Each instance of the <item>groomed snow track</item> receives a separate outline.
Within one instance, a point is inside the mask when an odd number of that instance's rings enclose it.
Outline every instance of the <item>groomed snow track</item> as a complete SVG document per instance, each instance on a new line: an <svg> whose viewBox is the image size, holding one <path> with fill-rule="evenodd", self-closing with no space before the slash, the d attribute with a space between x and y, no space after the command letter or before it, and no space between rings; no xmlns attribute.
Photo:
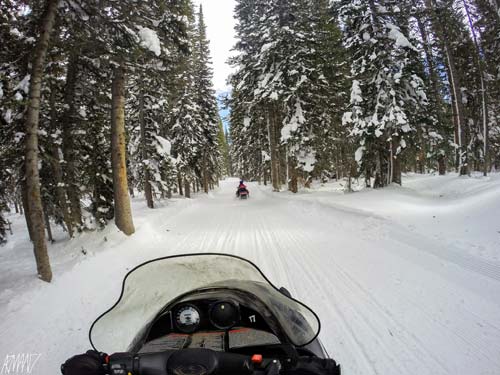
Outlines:
<svg viewBox="0 0 500 375"><path fill-rule="evenodd" d="M471 255L428 236L409 229L402 223L360 208L315 198L313 194L291 195L287 193L276 194L255 184L250 184L251 199L242 201L234 198L235 180L223 182L219 191L190 201L179 200L168 207L151 212L136 209L138 231L132 238L126 238L112 229L108 230L106 243L96 234L74 240L73 247L85 243L93 256L74 259L64 258L56 264L56 280L49 286L36 284L32 290L10 300L0 311L5 318L0 327L0 355L22 352L42 352L37 374L57 373L58 365L68 356L87 349L86 332L90 320L116 300L122 277L128 269L144 260L166 255L204 251L230 253L245 257L259 265L275 284L284 286L316 311L322 320L321 338L331 356L341 363L344 374L383 375L500 374L500 263ZM72 243L59 246L62 251Z"/></svg>

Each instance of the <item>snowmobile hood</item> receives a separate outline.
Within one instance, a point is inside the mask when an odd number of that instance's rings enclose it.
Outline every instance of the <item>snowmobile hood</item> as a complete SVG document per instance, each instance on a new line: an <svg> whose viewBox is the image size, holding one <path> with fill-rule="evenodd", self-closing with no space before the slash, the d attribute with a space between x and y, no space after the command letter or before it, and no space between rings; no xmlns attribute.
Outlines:
<svg viewBox="0 0 500 375"><path fill-rule="evenodd" d="M297 346L307 345L317 337L320 329L320 322L316 314L308 307L302 303L285 295L269 281L256 265L245 259L231 255L208 253L183 255L155 259L137 266L126 275L123 281L121 294L117 302L94 322L90 328L89 337L92 345L96 350L109 353L126 351L139 331L156 318L159 312L172 301L187 293L208 288L219 288L236 289L253 294L265 304L272 313L291 343Z"/></svg>

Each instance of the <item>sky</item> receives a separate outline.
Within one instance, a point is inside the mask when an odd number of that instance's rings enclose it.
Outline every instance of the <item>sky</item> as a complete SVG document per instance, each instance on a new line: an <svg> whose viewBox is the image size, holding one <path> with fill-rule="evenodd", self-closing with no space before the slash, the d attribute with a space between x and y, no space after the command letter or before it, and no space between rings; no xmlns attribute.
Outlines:
<svg viewBox="0 0 500 375"><path fill-rule="evenodd" d="M235 20L233 17L233 13L236 2L235 0L193 0L197 7L200 3L203 7L204 16L207 27L207 34L210 41L210 48L213 62L214 76L214 88L218 93L223 92L227 92L229 88L225 81L231 72L231 68L226 63L231 53L230 51L235 43L234 33Z"/></svg>

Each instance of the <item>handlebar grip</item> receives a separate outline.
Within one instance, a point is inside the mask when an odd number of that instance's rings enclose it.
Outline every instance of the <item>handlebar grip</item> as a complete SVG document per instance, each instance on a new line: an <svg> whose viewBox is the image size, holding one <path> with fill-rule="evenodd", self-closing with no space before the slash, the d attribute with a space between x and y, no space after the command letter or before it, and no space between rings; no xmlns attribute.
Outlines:
<svg viewBox="0 0 500 375"><path fill-rule="evenodd" d="M115 353L109 357L108 364L108 371L110 375L128 375L128 373L133 371L134 365L134 357L129 353Z"/></svg>
<svg viewBox="0 0 500 375"><path fill-rule="evenodd" d="M110 375L127 375L130 373L140 375L167 375L167 364L170 357L176 351L164 351L166 352L147 354L141 354L133 355L129 353L117 353L110 356L108 367Z"/></svg>

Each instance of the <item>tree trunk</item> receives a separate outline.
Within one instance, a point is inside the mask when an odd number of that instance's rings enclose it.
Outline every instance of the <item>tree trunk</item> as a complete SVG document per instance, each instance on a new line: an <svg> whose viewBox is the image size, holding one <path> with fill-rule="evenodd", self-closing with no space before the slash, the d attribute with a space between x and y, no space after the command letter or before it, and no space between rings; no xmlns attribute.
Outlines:
<svg viewBox="0 0 500 375"><path fill-rule="evenodd" d="M203 188L205 193L208 194L209 190L209 185L208 166L206 152L205 150L203 153Z"/></svg>
<svg viewBox="0 0 500 375"><path fill-rule="evenodd" d="M17 214L19 214L19 208L17 200L14 200L14 206L16 215Z"/></svg>
<svg viewBox="0 0 500 375"><path fill-rule="evenodd" d="M115 212L115 222L117 227L128 236L135 232L132 216L128 187L126 160L125 118L125 67L121 65L115 68L112 86L112 117L111 126L112 162Z"/></svg>
<svg viewBox="0 0 500 375"><path fill-rule="evenodd" d="M468 156L467 145L465 139L465 121L463 113L462 93L461 92L459 79L457 75L454 60L447 42L446 43L445 51L450 79L452 88L452 98L454 105L455 122L456 130L455 132L458 146L458 167L460 175L468 175Z"/></svg>
<svg viewBox="0 0 500 375"><path fill-rule="evenodd" d="M29 214L29 210L28 195L26 186L26 182L24 179L22 182L21 190L22 206L24 207L25 215L25 219L28 231L29 237L31 242L34 242L34 231L33 226L31 221L31 217Z"/></svg>
<svg viewBox="0 0 500 375"><path fill-rule="evenodd" d="M418 137L418 141L420 145L420 147L417 151L418 167L418 173L423 174L425 174L426 170L426 156L425 145L426 139L424 138L422 129L419 129L417 133Z"/></svg>
<svg viewBox="0 0 500 375"><path fill-rule="evenodd" d="M183 183L181 174L178 171L177 176L177 181L178 185L179 195L182 196L184 195L183 190Z"/></svg>
<svg viewBox="0 0 500 375"><path fill-rule="evenodd" d="M44 217L47 234L47 238L50 243L53 243L54 241L51 228L50 222L50 218L47 211L46 207L43 207L44 213Z"/></svg>
<svg viewBox="0 0 500 375"><path fill-rule="evenodd" d="M279 161L278 148L277 141L275 135L275 130L274 117L272 113L272 106L270 111L268 111L267 118L267 122L271 159L271 180L273 188L273 191L278 192L280 191Z"/></svg>
<svg viewBox="0 0 500 375"><path fill-rule="evenodd" d="M297 162L296 164L295 158L289 156L288 159L288 189L293 193L297 193L298 191L298 175L296 167L297 167Z"/></svg>
<svg viewBox="0 0 500 375"><path fill-rule="evenodd" d="M442 154L441 153L438 157L438 167L439 175L443 176L446 175L446 160L444 155Z"/></svg>
<svg viewBox="0 0 500 375"><path fill-rule="evenodd" d="M457 73L457 69L454 56L451 49L450 40L447 34L444 20L440 16L440 10L435 5L435 0L425 0L426 6L433 16L433 27L440 42L442 47L446 63L451 88L452 98L455 116L454 118L458 148L459 158L459 163L458 167L460 175L466 175L469 173L468 166L468 149L466 139L466 134L465 130L466 126L462 99L461 84L460 79Z"/></svg>
<svg viewBox="0 0 500 375"><path fill-rule="evenodd" d="M264 149L263 151L262 133L263 132L259 131L259 153L258 157L259 163L259 170L258 181L259 185L261 185L263 180L265 181L265 164L263 156Z"/></svg>
<svg viewBox="0 0 500 375"><path fill-rule="evenodd" d="M290 164L288 152L288 147L289 146L285 145L285 183L288 188L289 191L290 189Z"/></svg>
<svg viewBox="0 0 500 375"><path fill-rule="evenodd" d="M286 185L289 183L286 181L287 175L286 177L287 167L287 163L286 158L282 156L287 154L285 152L280 146L279 142L280 138L278 134L277 128L275 128L276 133L275 135L277 144L277 148L278 170L278 175L280 179L279 185L281 190L282 185Z"/></svg>
<svg viewBox="0 0 500 375"><path fill-rule="evenodd" d="M144 100L144 92L142 87L139 94L139 117L140 127L142 159L144 171L144 188L145 196L148 208L153 209L154 205L152 189L150 181L151 176L150 175L148 159L147 143L146 138L146 128L144 112L145 103Z"/></svg>
<svg viewBox="0 0 500 375"><path fill-rule="evenodd" d="M191 198L191 188L189 180L185 179L184 182L185 197L187 198Z"/></svg>
<svg viewBox="0 0 500 375"><path fill-rule="evenodd" d="M76 124L75 117L75 99L76 85L78 70L78 52L74 50L71 54L68 64L64 96L65 109L61 120L62 126L62 148L64 159L64 166L66 189L69 200L73 225L80 229L82 225L82 215L80 203L80 192L76 175L74 135L73 130Z"/></svg>
<svg viewBox="0 0 500 375"><path fill-rule="evenodd" d="M43 212L40 189L40 183L38 165L38 134L41 99L41 88L45 61L49 45L51 33L53 29L57 13L58 0L48 0L46 4L46 8L43 14L40 26L40 34L37 43L33 52L33 58L31 72L31 79L29 89L29 98L26 115L26 131L25 144L26 148L25 161L26 193L28 213L32 228L32 236L37 267L38 275L43 281L50 282L52 278L52 273L45 238L45 233Z"/></svg>
<svg viewBox="0 0 500 375"><path fill-rule="evenodd" d="M400 142L399 143L399 138L393 138L393 140L391 143L392 150L391 155L391 182L397 184L402 185L402 177L401 164L400 155L397 154L397 149Z"/></svg>
<svg viewBox="0 0 500 375"><path fill-rule="evenodd" d="M375 154L376 162L375 174L374 179L373 188L381 188L385 186L385 183L382 170L382 153L379 149Z"/></svg>
<svg viewBox="0 0 500 375"><path fill-rule="evenodd" d="M67 202L67 198L65 189L65 185L63 181L63 172L61 167L58 144L54 143L50 145L50 160L51 168L56 185L56 195L59 206L62 212L64 222L70 238L73 238L73 221ZM51 123L53 131L56 131L56 104L55 89L53 86L51 89L50 101Z"/></svg>
<svg viewBox="0 0 500 375"><path fill-rule="evenodd" d="M347 190L348 192L352 192L352 181L353 169L354 169L351 161L349 159L348 164L348 179Z"/></svg>
<svg viewBox="0 0 500 375"><path fill-rule="evenodd" d="M481 87L482 118L483 128L483 174L486 178L488 174L489 150L489 144L488 140L489 136L489 131L487 103L487 98L486 91L487 93L486 83L484 78L485 76L484 61L483 61L476 33L470 13L469 6L465 0L463 0L464 8L466 12L475 47L475 61L478 68Z"/></svg>

